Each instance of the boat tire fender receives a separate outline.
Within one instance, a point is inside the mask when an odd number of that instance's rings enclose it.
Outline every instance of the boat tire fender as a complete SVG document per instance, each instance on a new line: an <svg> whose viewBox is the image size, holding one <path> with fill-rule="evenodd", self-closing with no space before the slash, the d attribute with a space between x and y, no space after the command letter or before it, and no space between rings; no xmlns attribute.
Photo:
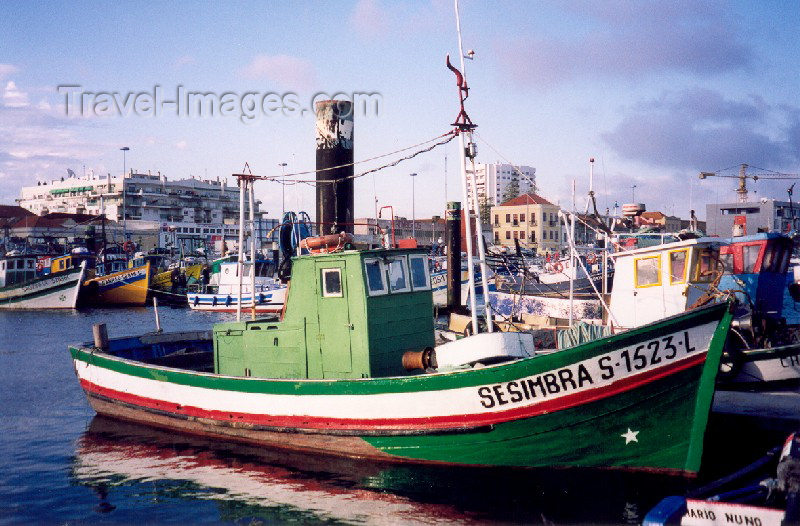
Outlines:
<svg viewBox="0 0 800 526"><path fill-rule="evenodd" d="M225 303L226 306L229 306L231 303L232 299L230 295L229 294L226 298Z"/></svg>
<svg viewBox="0 0 800 526"><path fill-rule="evenodd" d="M194 296L193 303L196 307L197 306L199 302L199 295L195 295L197 296Z"/></svg>
<svg viewBox="0 0 800 526"><path fill-rule="evenodd" d="M218 297L214 296L212 298L212 306L216 306L217 304L217 298Z"/></svg>
<svg viewBox="0 0 800 526"><path fill-rule="evenodd" d="M556 262L553 266L553 268L554 272L558 273L563 272L564 268L562 263L560 262Z"/></svg>

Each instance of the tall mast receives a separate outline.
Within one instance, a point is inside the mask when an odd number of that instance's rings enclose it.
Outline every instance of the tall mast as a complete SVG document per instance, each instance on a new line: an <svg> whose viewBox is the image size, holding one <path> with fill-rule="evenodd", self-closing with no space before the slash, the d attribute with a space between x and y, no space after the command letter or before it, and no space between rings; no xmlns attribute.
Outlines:
<svg viewBox="0 0 800 526"><path fill-rule="evenodd" d="M473 209L475 213L475 222L481 269L486 322L489 333L493 331L491 311L488 296L488 270L486 265L485 250L483 241L481 220L478 211L477 186L474 165L474 159L475 153L471 130L475 127L470 122L464 122L459 135L459 145L461 150L460 161L462 180L462 192L465 203L465 214L466 222L465 226L471 315L474 335L478 333L477 314L477 303L474 271L472 259L473 250L472 243L472 227ZM463 102L468 92L465 67L463 45L460 23L459 5L458 0L454 0L454 5L458 38L461 72L462 79L460 84L462 105L459 120L463 119L468 121L463 108ZM466 161L468 155L472 159L473 169L470 175L471 191L468 187ZM469 152L464 139L464 134L468 134L469 144Z"/></svg>
<svg viewBox="0 0 800 526"><path fill-rule="evenodd" d="M252 310L252 319L255 319L256 315L256 273L256 234L255 207L254 186L254 182L251 181L249 185L249 205L250 211L249 215L250 219L250 234L251 238L250 249L250 276L251 288Z"/></svg>
<svg viewBox="0 0 800 526"><path fill-rule="evenodd" d="M243 268L244 254L244 239L245 217L245 198L247 191L247 177L242 173L238 178L240 193L239 206L240 208L239 215L238 256L237 267L238 287L237 311L237 321L241 321L242 303Z"/></svg>

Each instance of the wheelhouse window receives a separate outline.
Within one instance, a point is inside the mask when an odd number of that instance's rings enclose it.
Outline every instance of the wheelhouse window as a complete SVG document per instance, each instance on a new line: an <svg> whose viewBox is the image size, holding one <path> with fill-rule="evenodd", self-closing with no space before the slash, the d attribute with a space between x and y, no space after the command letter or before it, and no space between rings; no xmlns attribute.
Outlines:
<svg viewBox="0 0 800 526"><path fill-rule="evenodd" d="M790 259L792 254L792 247L791 242L785 244L780 262L780 266L778 272L783 273L787 272L790 263Z"/></svg>
<svg viewBox="0 0 800 526"><path fill-rule="evenodd" d="M661 267L660 256L652 256L650 257L636 258L634 263L635 267L635 281L636 287L644 287L657 286L661 284Z"/></svg>
<svg viewBox="0 0 800 526"><path fill-rule="evenodd" d="M405 256L398 258L389 259L388 267L389 287L392 293L409 291L410 289L408 277L408 273Z"/></svg>
<svg viewBox="0 0 800 526"><path fill-rule="evenodd" d="M386 294L388 291L385 276L385 267L382 261L378 259L366 259L364 264L367 284L368 294L371 296Z"/></svg>
<svg viewBox="0 0 800 526"><path fill-rule="evenodd" d="M711 282L721 269L718 269L719 262L717 250L709 249L704 249L699 252L696 279L697 282Z"/></svg>
<svg viewBox="0 0 800 526"><path fill-rule="evenodd" d="M778 242L771 243L768 243L762 262L762 271L771 272L777 272L777 267L776 263L779 263L781 248Z"/></svg>
<svg viewBox="0 0 800 526"><path fill-rule="evenodd" d="M426 290L430 288L430 280L428 271L427 256L421 254L417 255L409 255L409 263L411 275L411 283L413 290Z"/></svg>
<svg viewBox="0 0 800 526"><path fill-rule="evenodd" d="M686 281L686 266L688 257L688 249L683 250L669 251L670 279L670 284L683 283Z"/></svg>
<svg viewBox="0 0 800 526"><path fill-rule="evenodd" d="M330 269L321 269L322 293L322 297L343 297L341 275L341 269L337 268Z"/></svg>
<svg viewBox="0 0 800 526"><path fill-rule="evenodd" d="M734 254L730 252L720 253L720 262L725 273L734 273Z"/></svg>
<svg viewBox="0 0 800 526"><path fill-rule="evenodd" d="M742 247L743 251L743 273L755 273L757 266L759 254L762 248L762 244L758 244L754 245L745 245Z"/></svg>

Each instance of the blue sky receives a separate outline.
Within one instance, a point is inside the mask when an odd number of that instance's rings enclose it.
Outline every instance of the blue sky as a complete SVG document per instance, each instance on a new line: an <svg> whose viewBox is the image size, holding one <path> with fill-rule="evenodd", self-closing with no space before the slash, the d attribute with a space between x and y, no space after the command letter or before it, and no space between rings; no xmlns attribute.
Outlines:
<svg viewBox="0 0 800 526"><path fill-rule="evenodd" d="M285 161L287 173L314 168L314 121L312 112L262 114L251 120L234 115L178 116L166 110L161 115L67 114L57 85L80 85L85 92L152 93L156 84L169 99L178 89L217 93L294 93L299 108L309 108L314 93L380 93L379 114L355 115L355 159L364 159L419 143L447 132L458 111L454 78L444 65L445 54L458 55L452 1L359 0L348 2L235 2L215 3L77 2L2 2L0 10L0 202L12 203L21 186L67 174L65 170L122 173L122 146L130 146L126 164L141 171L160 171L170 177L228 177L248 162L255 174L276 175ZM466 62L471 93L466 108L478 128L479 161L506 160L535 167L541 195L568 206L573 178L582 207L588 183L588 158L594 155L596 188L600 208L630 201L632 192L651 209L686 216L693 207L704 217L704 203L734 200L732 179L697 179L698 171L716 171L746 162L762 169L800 174L800 62L797 43L800 9L798 1L724 2L518 1L484 2L462 0L461 11L465 49L475 49L475 60ZM412 197L409 173L416 172L416 217L443 213L445 199L460 199L456 141L356 183L356 216L372 215L374 191L380 203L410 217ZM286 208L313 210L313 189L305 185L286 186ZM280 184L263 181L256 191L272 217L281 209ZM789 183L761 181L752 186L757 196L784 198Z"/></svg>

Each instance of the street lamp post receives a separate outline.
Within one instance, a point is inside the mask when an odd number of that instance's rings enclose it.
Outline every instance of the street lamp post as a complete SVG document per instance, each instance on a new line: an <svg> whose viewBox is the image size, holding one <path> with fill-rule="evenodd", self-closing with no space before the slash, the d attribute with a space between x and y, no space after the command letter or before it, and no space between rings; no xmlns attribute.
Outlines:
<svg viewBox="0 0 800 526"><path fill-rule="evenodd" d="M288 164L284 162L281 163L279 163L279 165L282 169L282 177L281 181L282 189L282 216L281 220L283 220L283 214L285 214L285 183L283 179L285 175L285 168Z"/></svg>
<svg viewBox="0 0 800 526"><path fill-rule="evenodd" d="M411 173L410 175L412 178L412 238L415 238L415 177L419 174L415 173Z"/></svg>
<svg viewBox="0 0 800 526"><path fill-rule="evenodd" d="M130 149L129 147L125 146L119 149L123 152L123 164L122 187L123 213L123 239L127 241L126 222L126 192L125 185L126 163L126 154Z"/></svg>
<svg viewBox="0 0 800 526"><path fill-rule="evenodd" d="M632 203L635 203L635 188L638 186L635 184L631 186L632 190Z"/></svg>

